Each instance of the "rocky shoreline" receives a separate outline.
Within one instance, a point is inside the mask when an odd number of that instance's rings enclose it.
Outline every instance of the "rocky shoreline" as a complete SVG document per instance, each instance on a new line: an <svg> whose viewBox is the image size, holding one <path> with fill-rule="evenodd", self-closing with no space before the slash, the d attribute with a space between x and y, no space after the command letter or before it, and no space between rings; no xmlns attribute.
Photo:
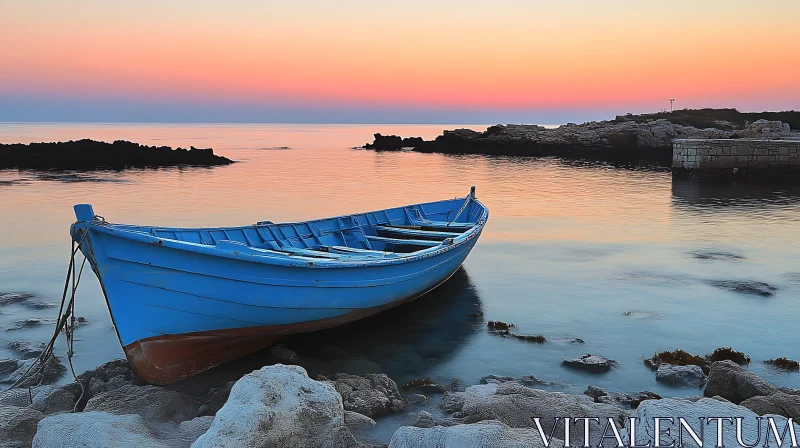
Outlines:
<svg viewBox="0 0 800 448"><path fill-rule="evenodd" d="M666 167L672 165L672 140L685 138L720 139L753 138L796 138L800 135L792 131L789 124L778 121L758 120L751 123L737 123L721 120L711 121L715 127L700 128L686 124L677 124L682 120L661 118L628 115L618 117L614 120L590 122L582 124L569 123L553 129L535 125L510 124L489 126L483 133L467 129L447 130L433 140L425 140L419 137L403 137L391 135L374 134L374 142L365 144L363 148L381 151L393 151L407 149L424 153L465 154L476 154L500 156L552 157L601 161L619 164L653 164Z"/></svg>
<svg viewBox="0 0 800 448"><path fill-rule="evenodd" d="M534 418L538 417L546 434L554 434L557 439L581 440L584 428L576 423L567 433L558 417L611 419L622 428L623 437L629 436L631 417L638 423L653 415L661 417L740 416L749 421L757 416L773 416L781 429L788 418L800 419L800 390L775 387L729 358L750 362L744 355L724 347L705 357L696 357L680 351L659 353L647 362L658 363L656 379L680 387L695 388L703 393L693 397L665 398L651 392L610 392L589 384L583 395L542 390L548 383L528 374L520 379L487 374L478 384L465 387L458 383L442 386L429 379L412 381L400 387L385 374L352 375L340 372L330 378L320 375L310 378L297 354L280 344L269 351L273 358L285 362L263 367L223 386L192 395L164 387L148 385L136 376L125 359L113 360L78 376L78 381L67 384L17 388L0 393L0 446L68 447L143 446L153 447L280 446L309 447L376 447L363 432L376 424L375 418L399 412L412 412L415 406L438 399L439 416L424 410L415 412L412 425L398 427L389 441L389 447L441 447L456 446L543 447ZM590 425L588 434L594 447L604 435L604 424ZM648 433L639 427L635 440Z"/></svg>
<svg viewBox="0 0 800 448"><path fill-rule="evenodd" d="M85 170L139 168L151 168L187 165L192 166L217 166L235 163L231 160L214 154L212 148L205 149L190 147L191 149L149 146L121 140L111 143L85 139L76 141L45 143L17 144L0 144L0 169L65 170Z"/></svg>

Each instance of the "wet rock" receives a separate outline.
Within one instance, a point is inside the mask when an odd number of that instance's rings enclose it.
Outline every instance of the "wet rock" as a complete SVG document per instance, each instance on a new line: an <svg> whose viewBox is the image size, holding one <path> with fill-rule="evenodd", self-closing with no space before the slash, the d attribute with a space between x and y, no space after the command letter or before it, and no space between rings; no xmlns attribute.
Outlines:
<svg viewBox="0 0 800 448"><path fill-rule="evenodd" d="M779 289L765 282L751 281L719 280L710 280L706 281L709 285L735 292L745 294L757 295L764 297L770 297Z"/></svg>
<svg viewBox="0 0 800 448"><path fill-rule="evenodd" d="M526 385L533 386L539 386L562 387L567 387L571 385L569 383L561 382L556 382L552 381L542 380L533 375L528 374L521 377L519 381L520 382Z"/></svg>
<svg viewBox="0 0 800 448"><path fill-rule="evenodd" d="M213 416L220 410L227 400L235 381L232 381L227 383L224 387L210 389L201 399L201 404L199 410L199 414L202 416Z"/></svg>
<svg viewBox="0 0 800 448"><path fill-rule="evenodd" d="M682 387L702 387L706 381L706 375L700 367L695 365L683 366L677 366L669 364L661 364L656 373L656 380L665 384Z"/></svg>
<svg viewBox="0 0 800 448"><path fill-rule="evenodd" d="M436 426L436 424L433 418L432 414L426 411L420 411L413 425L412 426L420 428L430 428Z"/></svg>
<svg viewBox="0 0 800 448"><path fill-rule="evenodd" d="M667 364L675 366L688 366L695 365L700 367L706 373L708 370L709 363L707 359L701 356L691 354L683 350L678 349L673 351L665 351L655 354L650 358L644 359L644 364L653 370L657 370L662 364Z"/></svg>
<svg viewBox="0 0 800 448"><path fill-rule="evenodd" d="M731 360L741 365L745 365L751 363L751 358L743 352L733 350L731 347L719 347L712 353L706 356L709 362L714 362L726 360Z"/></svg>
<svg viewBox="0 0 800 448"><path fill-rule="evenodd" d="M0 360L0 384L10 384L14 383L27 373L27 378L17 386L22 387L33 386L39 384L50 384L54 383L66 372L66 368L57 356L51 356L46 362L44 368L40 370L40 364L38 364L36 359L28 359L24 360L10 359Z"/></svg>
<svg viewBox="0 0 800 448"><path fill-rule="evenodd" d="M33 409L25 407L18 407L14 406L0 405L0 446L7 447L21 447L30 446L36 432L38 422L46 416L42 413Z"/></svg>
<svg viewBox="0 0 800 448"><path fill-rule="evenodd" d="M194 442L193 448L229 446L273 446L312 447L355 447L360 446L346 425L341 397L329 383L313 381L302 367L279 364L262 368L244 376L233 386L228 400L216 415L209 430Z"/></svg>
<svg viewBox="0 0 800 448"><path fill-rule="evenodd" d="M489 331L495 332L508 331L512 328L517 327L512 323L508 323L500 321L490 321L486 323Z"/></svg>
<svg viewBox="0 0 800 448"><path fill-rule="evenodd" d="M516 381L513 377L504 376L500 376L492 374L481 377L480 384L497 384L510 381Z"/></svg>
<svg viewBox="0 0 800 448"><path fill-rule="evenodd" d="M52 302L43 302L39 301L41 302L27 302L26 301L25 306L31 309L36 310L47 309L56 307L59 304Z"/></svg>
<svg viewBox="0 0 800 448"><path fill-rule="evenodd" d="M31 298L34 297L33 294L25 293L19 293L12 292L8 293L0 293L0 306L7 305L15 303L20 303L26 301Z"/></svg>
<svg viewBox="0 0 800 448"><path fill-rule="evenodd" d="M105 363L94 369L90 370L78 375L78 379L84 386L86 390L84 399L87 400L97 395L116 389L125 385L142 385L147 384L134 373L126 359L117 359Z"/></svg>
<svg viewBox="0 0 800 448"><path fill-rule="evenodd" d="M766 360L765 363L769 364L777 368L788 371L800 371L800 362L792 360L785 357L780 358Z"/></svg>
<svg viewBox="0 0 800 448"><path fill-rule="evenodd" d="M421 394L410 394L405 396L405 397L407 401L410 405L415 404L420 404L424 403L428 401L428 399L425 395Z"/></svg>
<svg viewBox="0 0 800 448"><path fill-rule="evenodd" d="M642 402L649 400L659 400L663 397L653 392L647 391L638 392L632 396L630 401L628 404L634 409L638 407Z"/></svg>
<svg viewBox="0 0 800 448"><path fill-rule="evenodd" d="M774 414L792 418L796 421L800 421L800 395L791 395L779 391L767 396L755 396L742 401L740 405L749 409L759 415Z"/></svg>
<svg viewBox="0 0 800 448"><path fill-rule="evenodd" d="M344 420L347 427L354 431L360 430L374 426L377 423L371 418L356 412L348 411L344 410Z"/></svg>
<svg viewBox="0 0 800 448"><path fill-rule="evenodd" d="M586 354L577 358L567 359L562 362L562 364L568 367L595 373L600 373L609 371L616 363L616 362L601 356Z"/></svg>
<svg viewBox="0 0 800 448"><path fill-rule="evenodd" d="M714 362L711 366L704 395L707 397L718 395L727 399L734 403L738 403L751 397L769 395L775 392L775 388L767 382L753 373L749 372L734 362L729 360Z"/></svg>
<svg viewBox="0 0 800 448"><path fill-rule="evenodd" d="M389 445L390 448L439 448L462 447L493 447L516 448L545 448L536 430L524 428L512 428L497 421L485 421L472 424L457 425L448 427L440 426L425 427L405 426L398 429L393 435ZM551 442L552 446L563 446L564 442L554 438Z"/></svg>
<svg viewBox="0 0 800 448"><path fill-rule="evenodd" d="M299 355L293 351L281 344L278 344L269 349L269 353L274 357L280 362L284 364L298 364L300 360Z"/></svg>
<svg viewBox="0 0 800 448"><path fill-rule="evenodd" d="M786 387L778 387L777 390L783 393L791 395L795 395L800 396L800 389L794 389Z"/></svg>
<svg viewBox="0 0 800 448"><path fill-rule="evenodd" d="M727 252L713 251L698 251L689 253L695 258L705 260L735 261L744 259L745 257L732 253Z"/></svg>
<svg viewBox="0 0 800 448"><path fill-rule="evenodd" d="M60 412L68 412L72 411L80 394L80 386L76 383L71 383L64 385L49 385L27 388L16 388L0 392L0 406L8 406L29 407L46 414L50 414Z"/></svg>
<svg viewBox="0 0 800 448"><path fill-rule="evenodd" d="M342 397L345 410L356 412L371 417L379 416L406 409L408 403L402 397L395 382L383 374L369 374L364 377L341 373L335 375L334 387Z"/></svg>
<svg viewBox="0 0 800 448"><path fill-rule="evenodd" d="M441 407L448 411L455 410L464 423L471 423L487 420L497 420L509 426L523 428L534 427L533 417L540 417L542 426L548 435L553 428L556 416L612 418L621 424L627 418L626 410L619 406L599 403L595 403L590 397L583 395L575 395L531 389L514 382L507 382L498 385L492 384L472 386L465 391L446 395L443 399ZM602 434L602 428L592 428L589 435L594 447ZM570 432L576 441L583 433L583 428L578 426L571 427ZM559 421L555 432L563 434L563 421Z"/></svg>
<svg viewBox="0 0 800 448"><path fill-rule="evenodd" d="M8 348L18 353L22 359L27 359L36 358L42 353L46 346L46 343L34 343L26 341L13 341L8 344Z"/></svg>
<svg viewBox="0 0 800 448"><path fill-rule="evenodd" d="M678 417L684 418L699 435L700 429L698 424L699 418L720 417L743 417L742 430L743 440L752 443L762 436L759 432L756 419L757 415L747 408L709 398L702 398L694 402L687 400L668 398L660 400L653 400L644 402L636 409L636 444L643 445L652 441L653 434L652 429L653 417L668 418L673 418L672 424L667 420L661 420L662 431L661 442L662 446L678 445L680 432ZM728 424L722 424L723 436L722 445L727 446L738 446L736 435L736 425ZM705 446L717 445L716 431L711 431L707 427L703 440ZM687 432L683 430L683 444L688 447L694 447L698 446L691 437L686 436ZM782 429L786 424L786 419L775 415L775 422L778 428ZM629 433L627 429L624 433L624 439L629 442ZM799 435L800 426L795 425Z"/></svg>
<svg viewBox="0 0 800 448"><path fill-rule="evenodd" d="M575 338L571 340L568 342L575 344L585 344L585 342L583 339L579 338Z"/></svg>
<svg viewBox="0 0 800 448"><path fill-rule="evenodd" d="M13 331L20 330L37 327L46 322L42 319L34 318L30 318L32 319L27 319L23 320L15 321L13 326L6 329L6 331Z"/></svg>
<svg viewBox="0 0 800 448"><path fill-rule="evenodd" d="M175 422L187 421L199 415L199 405L193 397L161 387L151 385L139 386L129 384L95 396L88 400L84 411L100 411L118 415L131 414L138 414L147 422L161 423L170 421Z"/></svg>
<svg viewBox="0 0 800 448"><path fill-rule="evenodd" d="M593 385L589 385L584 393L586 395L590 397L597 402L600 397L606 396L609 394L605 390L599 387Z"/></svg>

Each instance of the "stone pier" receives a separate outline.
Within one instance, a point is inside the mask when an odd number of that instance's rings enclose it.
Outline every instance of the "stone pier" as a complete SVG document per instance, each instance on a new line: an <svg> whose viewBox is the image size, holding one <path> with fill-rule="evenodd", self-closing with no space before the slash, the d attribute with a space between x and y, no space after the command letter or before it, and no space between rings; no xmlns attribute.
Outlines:
<svg viewBox="0 0 800 448"><path fill-rule="evenodd" d="M675 139L673 143L673 172L677 175L695 177L732 178L748 179L757 178L768 180L787 177L800 181L800 140L792 139Z"/></svg>

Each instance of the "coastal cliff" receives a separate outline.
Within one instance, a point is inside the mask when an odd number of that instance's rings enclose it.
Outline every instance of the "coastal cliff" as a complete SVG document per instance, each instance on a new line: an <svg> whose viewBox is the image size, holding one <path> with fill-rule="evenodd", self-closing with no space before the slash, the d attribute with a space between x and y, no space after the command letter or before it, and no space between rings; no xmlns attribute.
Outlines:
<svg viewBox="0 0 800 448"><path fill-rule="evenodd" d="M397 150L409 148L419 152L432 152L452 154L474 154L540 157L551 156L625 163L653 163L669 167L672 160L672 140L680 138L701 138L784 137L793 135L789 123L760 119L753 122L738 119L734 121L712 119L714 114L700 117L686 113L699 111L676 111L674 115L660 114L638 116L632 115L619 116L614 120L590 122L582 124L569 123L556 128L548 128L537 125L495 125L482 132L466 129L458 129L444 132L433 140L426 141L419 137L405 138L375 134L375 140L365 145L365 149L384 150ZM798 120L800 112L787 112L780 116L788 120ZM705 127L700 129L692 124Z"/></svg>

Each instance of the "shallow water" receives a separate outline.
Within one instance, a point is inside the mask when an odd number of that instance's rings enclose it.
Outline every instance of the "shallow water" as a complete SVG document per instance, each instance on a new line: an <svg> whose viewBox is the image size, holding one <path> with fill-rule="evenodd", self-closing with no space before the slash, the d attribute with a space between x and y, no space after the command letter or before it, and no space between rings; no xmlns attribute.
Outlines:
<svg viewBox="0 0 800 448"><path fill-rule="evenodd" d="M430 137L440 134L442 126L324 125L0 124L0 143L85 139L125 139L147 144L208 147L241 163L215 168L181 168L50 176L12 170L0 170L0 292L21 291L36 293L36 301L59 301L70 248L68 232L74 202L92 202L96 212L112 222L170 225L241 225L263 220L300 220L465 195L474 184L479 198L490 208L490 222L462 270L441 288L411 304L352 325L288 340L285 344L307 359L315 372L386 373L400 383L425 376L444 383L456 379L470 386L489 373L517 377L532 373L541 379L571 383L564 391L581 393L589 383L616 391L652 390L663 395L698 395L698 390L669 388L658 383L641 360L657 351L680 348L700 355L728 345L753 357L750 369L775 384L800 388L800 374L783 374L764 365L762 360L783 356L800 359L797 331L800 311L800 188L742 185L711 186L672 179L669 172L625 169L554 160L377 152L350 149L371 140L374 132ZM88 272L80 287L76 313L90 322L77 331L75 371L82 371L122 355L96 279ZM14 356L5 346L11 340L46 341L51 326L2 332L20 319L55 317L56 309L33 309L19 303L0 307L0 358ZM263 353L212 371L180 387L191 389L227 381L263 364ZM562 368L561 360L584 353L599 354L619 361L619 366L607 374L591 375ZM499 337L486 332L486 319L514 322L521 333L544 335L549 342L538 344ZM770 298L733 289L727 281L763 282L778 288ZM381 441L413 416L402 414L381 419L372 434ZM583 338L585 345L569 343L572 338ZM435 408L436 398L424 407Z"/></svg>

